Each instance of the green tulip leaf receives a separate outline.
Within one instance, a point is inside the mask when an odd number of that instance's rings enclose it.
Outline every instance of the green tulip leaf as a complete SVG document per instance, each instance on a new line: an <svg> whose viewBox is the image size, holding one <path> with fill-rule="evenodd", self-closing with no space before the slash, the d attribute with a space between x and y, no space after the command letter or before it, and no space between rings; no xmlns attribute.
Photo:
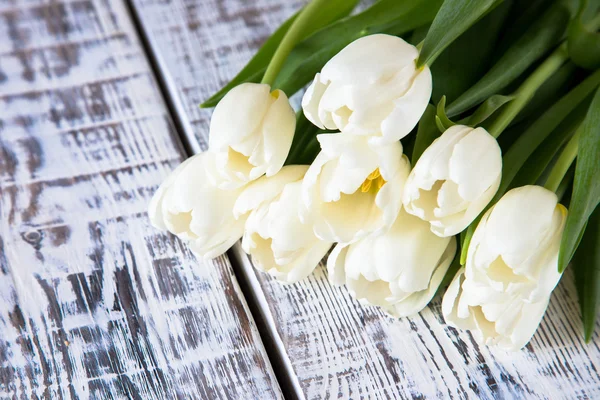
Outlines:
<svg viewBox="0 0 600 400"><path fill-rule="evenodd" d="M572 184L575 170L575 166L576 165L572 164L558 186L556 192L557 198L566 205L563 201L568 189L572 188Z"/></svg>
<svg viewBox="0 0 600 400"><path fill-rule="evenodd" d="M597 315L600 308L600 207L597 207L589 219L580 244L575 255L573 265L576 285L581 311L584 329L584 337L586 342L590 342L594 331Z"/></svg>
<svg viewBox="0 0 600 400"><path fill-rule="evenodd" d="M481 78L489 68L496 50L497 43L508 18L509 11L515 2L511 0L506 0L487 15L482 18L467 30L442 52L431 67L433 82L432 102L436 104L442 96L446 96L447 103L453 101ZM422 36L420 31L413 34L411 43L420 43L426 35L427 29Z"/></svg>
<svg viewBox="0 0 600 400"><path fill-rule="evenodd" d="M257 52L241 71L226 85L220 90L199 106L205 108L214 107L233 87L246 82L250 82L259 83L273 55L298 14L296 13L282 24L265 42ZM318 30L338 20L347 16L353 9L359 0L331 0L323 4L324 6L313 20L311 26L303 35L304 38L308 37Z"/></svg>
<svg viewBox="0 0 600 400"><path fill-rule="evenodd" d="M559 253L559 271L564 271L572 257L577 247L577 241L581 234L588 219L600 201L600 156L600 90L597 90L581 128L573 188L568 215Z"/></svg>
<svg viewBox="0 0 600 400"><path fill-rule="evenodd" d="M497 48L495 50L497 55L496 60L529 29L540 17L557 0L529 0L527 1L515 1L514 6L511 8L509 18L510 24L507 24ZM574 15L577 11L578 5L573 12ZM564 2L566 0L560 0Z"/></svg>
<svg viewBox="0 0 600 400"><path fill-rule="evenodd" d="M446 101L446 97L442 96L437 106L436 111L436 123L438 127L442 133L446 130L452 126L457 125L449 119L446 114L445 107Z"/></svg>
<svg viewBox="0 0 600 400"><path fill-rule="evenodd" d="M431 65L444 49L486 14L492 10L494 6L500 4L501 0L445 0L439 11L435 17L424 41L418 62L418 66Z"/></svg>
<svg viewBox="0 0 600 400"><path fill-rule="evenodd" d="M512 187L516 187L520 185L533 184L540 176L527 178L523 177L513 182L519 171L526 171L530 168L524 168L524 165L540 145L552 134L556 136L562 135L564 139L553 139L563 144L563 140L569 139L565 134L571 133L574 126L580 121L581 112L587 110L589 104L586 100L600 84L600 71L596 71L552 106L522 134L503 157L503 172L502 181L498 192L501 196ZM535 160L528 165L535 168ZM541 167L547 167L547 163Z"/></svg>
<svg viewBox="0 0 600 400"><path fill-rule="evenodd" d="M296 114L296 125L295 132L291 148L285 163L287 165L300 165L305 164L305 154L312 146L313 148L312 142L316 142L316 136L319 132L319 128L311 123L305 116L301 110Z"/></svg>
<svg viewBox="0 0 600 400"><path fill-rule="evenodd" d="M551 166L563 147L575 133L585 117L589 101L584 101L567 117L559 124L532 154L523 165L507 188L507 190L525 185L536 184L543 184L547 177L547 173L551 170Z"/></svg>
<svg viewBox="0 0 600 400"><path fill-rule="evenodd" d="M499 109L504 105L514 99L514 96L493 95L489 98L481 105L477 109L472 115L459 122L462 124L471 126L475 127L481 124L491 116Z"/></svg>
<svg viewBox="0 0 600 400"><path fill-rule="evenodd" d="M512 122L511 126L519 123L531 117L541 115L557 101L555 100L561 98L571 89L575 86L576 80L577 66L571 62L566 62L563 66L544 82L536 92L532 98L519 113ZM501 136L505 136L504 132Z"/></svg>
<svg viewBox="0 0 600 400"><path fill-rule="evenodd" d="M521 75L533 64L558 44L569 22L570 14L567 8L560 4L556 4L545 12L504 54L494 65L483 78L465 92L448 107L447 112L450 117L457 115L469 109L489 97L500 92Z"/></svg>
<svg viewBox="0 0 600 400"><path fill-rule="evenodd" d="M436 123L436 108L432 105L428 105L418 125L418 127L411 159L411 164L414 166L426 148L430 146L432 142L442 134Z"/></svg>
<svg viewBox="0 0 600 400"><path fill-rule="evenodd" d="M436 126L441 133L445 132L445 131L447 128L446 127L438 115L436 115L435 118L435 122Z"/></svg>

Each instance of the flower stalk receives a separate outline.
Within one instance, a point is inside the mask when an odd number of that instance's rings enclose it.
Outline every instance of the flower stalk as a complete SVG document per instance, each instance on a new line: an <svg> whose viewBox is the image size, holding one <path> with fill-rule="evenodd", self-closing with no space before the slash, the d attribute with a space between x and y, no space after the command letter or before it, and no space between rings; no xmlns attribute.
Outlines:
<svg viewBox="0 0 600 400"><path fill-rule="evenodd" d="M303 33L310 24L313 17L327 0L313 0L303 9L287 31L268 65L261 82L272 86L284 63L290 53L294 47L302 38Z"/></svg>
<svg viewBox="0 0 600 400"><path fill-rule="evenodd" d="M561 153L556 163L551 170L550 174L544 185L545 188L556 193L563 179L567 173L570 167L577 156L580 132L579 128L567 144Z"/></svg>
<svg viewBox="0 0 600 400"><path fill-rule="evenodd" d="M549 56L523 83L519 88L514 95L514 100L509 103L489 129L489 133L496 138L505 130L518 114L528 103L542 84L556 72L568 59L568 53L566 43L564 43Z"/></svg>

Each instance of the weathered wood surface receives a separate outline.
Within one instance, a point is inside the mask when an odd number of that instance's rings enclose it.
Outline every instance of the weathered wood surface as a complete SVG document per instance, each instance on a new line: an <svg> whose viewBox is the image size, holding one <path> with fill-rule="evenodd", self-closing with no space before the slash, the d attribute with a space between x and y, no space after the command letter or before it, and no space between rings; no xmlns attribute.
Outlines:
<svg viewBox="0 0 600 400"><path fill-rule="evenodd" d="M257 272L257 296L265 299L276 330L304 396L309 399L338 398L548 398L600 398L600 338L596 335L590 345L583 344L580 331L581 324L572 275L568 273L556 290L544 321L530 344L522 352L512 353L478 346L469 334L448 327L441 316L439 299L416 317L397 320L387 317L375 308L362 306L350 298L345 289L330 286L322 265L309 280L290 286L284 286ZM276 26L295 11L302 3L279 0L264 0L249 2L238 0L174 0L166 2L155 0L133 0L154 51L161 64L175 102L181 106L183 123L198 149L205 148L210 112L196 108L198 104L235 74Z"/></svg>
<svg viewBox="0 0 600 400"><path fill-rule="evenodd" d="M147 204L160 182L183 158L181 145L125 5L121 0L74 0L54 1L0 0L0 399L111 399L234 398L265 399L282 397L256 327L226 256L207 263L195 258L181 242L150 227L146 213Z"/></svg>

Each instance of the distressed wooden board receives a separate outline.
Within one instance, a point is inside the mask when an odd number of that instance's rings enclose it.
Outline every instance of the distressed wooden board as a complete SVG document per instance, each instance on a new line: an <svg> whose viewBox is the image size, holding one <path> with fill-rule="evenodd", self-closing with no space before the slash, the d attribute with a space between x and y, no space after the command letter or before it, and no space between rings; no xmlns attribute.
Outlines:
<svg viewBox="0 0 600 400"><path fill-rule="evenodd" d="M105 399L238 398L265 399L282 397L255 324L226 257L207 262L195 258L176 238L151 228L146 213L147 204L158 185L182 159L184 153L126 8L121 0L86 0L52 1L0 0L0 399Z"/></svg>
<svg viewBox="0 0 600 400"><path fill-rule="evenodd" d="M256 273L256 295L262 303L276 333L304 397L311 399L338 398L548 398L600 398L600 339L597 335L589 346L582 343L580 330L581 324L572 275L568 272L555 292L543 323L530 344L522 352L510 353L477 345L469 334L448 327L441 316L439 299L417 316L398 320L387 317L376 308L363 306L350 298L345 289L331 286L321 265L312 278L291 286L283 286L261 273ZM181 109L182 124L198 150L206 147L210 111L197 109L198 104L234 76L268 35L299 7L299 3L280 0L263 0L251 2L231 0L173 0L168 2L155 0L135 0L134 4L157 58L162 65L165 78L175 102Z"/></svg>

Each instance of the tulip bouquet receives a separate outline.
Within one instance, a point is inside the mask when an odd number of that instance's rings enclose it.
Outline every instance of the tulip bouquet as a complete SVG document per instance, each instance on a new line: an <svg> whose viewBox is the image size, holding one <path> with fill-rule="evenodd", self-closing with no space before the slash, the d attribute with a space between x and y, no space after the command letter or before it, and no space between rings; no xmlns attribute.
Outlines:
<svg viewBox="0 0 600 400"><path fill-rule="evenodd" d="M329 280L345 286L355 298L401 318L418 312L438 293L443 293L442 312L449 325L470 330L481 343L519 350L531 339L544 314L553 290L573 257L587 340L591 337L600 289L600 182L600 33L600 11L597 2L558 0L524 2L507 0L379 0L359 13L351 14L357 0L313 0L278 29L234 79L201 106L215 107L210 126L209 149L179 165L155 193L148 210L153 224L184 239L197 254L208 258L220 255L242 237L242 246L257 268L288 284L309 276L326 254ZM297 113L288 98L306 87Z"/></svg>

